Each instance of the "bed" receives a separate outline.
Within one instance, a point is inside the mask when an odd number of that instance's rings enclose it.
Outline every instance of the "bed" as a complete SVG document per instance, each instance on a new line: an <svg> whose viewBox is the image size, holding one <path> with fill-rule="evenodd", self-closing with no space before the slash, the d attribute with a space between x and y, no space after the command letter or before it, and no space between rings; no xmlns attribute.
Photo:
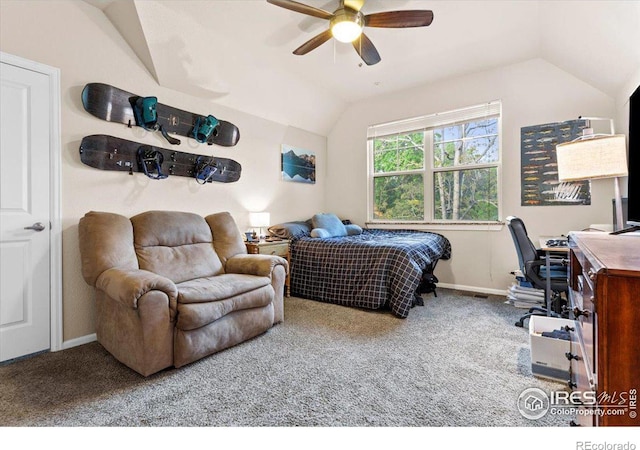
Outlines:
<svg viewBox="0 0 640 450"><path fill-rule="evenodd" d="M419 297L417 293L423 276L432 274L438 261L449 259L451 255L451 245L447 238L437 233L405 230L362 229L356 226L354 232L344 236L319 236L311 221L280 224L269 229L272 235L290 239L290 283L292 295L308 299L367 309L388 309L397 317L406 318Z"/></svg>

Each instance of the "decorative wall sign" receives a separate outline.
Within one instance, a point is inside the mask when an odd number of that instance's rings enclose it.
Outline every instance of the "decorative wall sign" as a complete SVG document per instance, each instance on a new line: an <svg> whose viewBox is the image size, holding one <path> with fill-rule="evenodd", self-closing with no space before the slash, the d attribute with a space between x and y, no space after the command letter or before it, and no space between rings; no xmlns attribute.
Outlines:
<svg viewBox="0 0 640 450"><path fill-rule="evenodd" d="M591 205L590 181L559 182L558 177L556 153L555 148L557 144L569 142L581 136L582 130L589 127L588 120L574 120L564 122L539 125L521 128L521 206L561 205Z"/></svg>
<svg viewBox="0 0 640 450"><path fill-rule="evenodd" d="M296 148L283 144L281 154L281 167L283 180L288 181L307 183L311 184L315 184L316 180L316 160L315 153L310 151Z"/></svg>

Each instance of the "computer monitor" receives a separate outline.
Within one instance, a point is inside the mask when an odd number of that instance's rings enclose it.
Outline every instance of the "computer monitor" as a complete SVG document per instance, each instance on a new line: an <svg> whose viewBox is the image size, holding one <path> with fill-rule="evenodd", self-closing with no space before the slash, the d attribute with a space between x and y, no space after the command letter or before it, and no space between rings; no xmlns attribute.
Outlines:
<svg viewBox="0 0 640 450"><path fill-rule="evenodd" d="M626 220L627 226L640 226L640 87L639 85L630 98L629 129L629 158L628 193L627 191L628 202L627 209L628 219Z"/></svg>
<svg viewBox="0 0 640 450"><path fill-rule="evenodd" d="M630 97L629 104L629 148L628 171L628 180L627 197L623 202L623 213L624 217L622 226L613 228L617 230L610 234L621 234L636 231L640 231L640 85ZM613 220L615 225L616 219Z"/></svg>

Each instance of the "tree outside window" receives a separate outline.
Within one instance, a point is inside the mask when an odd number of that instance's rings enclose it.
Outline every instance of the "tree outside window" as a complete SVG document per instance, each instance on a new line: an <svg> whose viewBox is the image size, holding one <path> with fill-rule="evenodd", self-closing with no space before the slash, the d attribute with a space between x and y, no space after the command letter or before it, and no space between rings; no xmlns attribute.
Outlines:
<svg viewBox="0 0 640 450"><path fill-rule="evenodd" d="M424 132L400 134L374 140L374 218L385 220L400 220L415 221L424 219Z"/></svg>
<svg viewBox="0 0 640 450"><path fill-rule="evenodd" d="M372 194L371 217L374 221L403 221L482 222L499 220L499 169L500 165L499 128L499 116L463 121L415 131L395 133L370 139L369 147L372 154L371 181Z"/></svg>

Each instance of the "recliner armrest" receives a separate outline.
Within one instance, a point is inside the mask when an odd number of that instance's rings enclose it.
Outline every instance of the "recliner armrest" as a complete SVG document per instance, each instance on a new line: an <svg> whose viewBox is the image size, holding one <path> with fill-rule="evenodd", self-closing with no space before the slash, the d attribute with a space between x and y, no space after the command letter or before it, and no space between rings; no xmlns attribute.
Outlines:
<svg viewBox="0 0 640 450"><path fill-rule="evenodd" d="M225 271L228 273L244 274L270 277L274 267L280 265L284 266L286 272L288 272L288 262L282 257L273 255L255 254L238 254L228 259L225 266Z"/></svg>
<svg viewBox="0 0 640 450"><path fill-rule="evenodd" d="M102 290L110 297L128 307L136 309L138 300L145 294L153 290L158 290L163 292L169 297L169 307L171 311L171 316L173 317L177 308L177 299L178 293L177 288L171 280L151 272L139 269L123 269L113 268L105 271L96 279L96 288Z"/></svg>

